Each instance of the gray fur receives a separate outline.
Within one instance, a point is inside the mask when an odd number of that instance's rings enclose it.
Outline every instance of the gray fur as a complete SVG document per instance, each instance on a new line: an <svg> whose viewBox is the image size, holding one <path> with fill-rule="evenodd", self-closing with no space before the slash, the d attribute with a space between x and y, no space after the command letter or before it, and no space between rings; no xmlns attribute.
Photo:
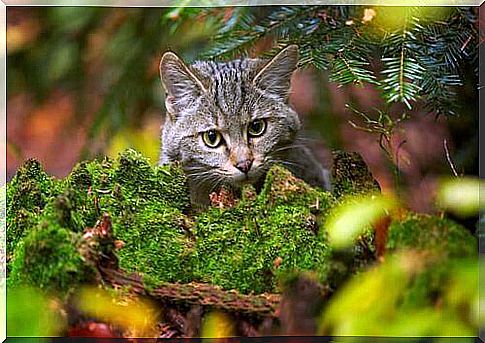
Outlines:
<svg viewBox="0 0 485 343"><path fill-rule="evenodd" d="M297 114L288 104L291 76L296 67L298 59L298 48L293 45L284 49L270 61L258 59L248 59L236 60L225 63L207 62L197 62L187 67L180 58L170 52L164 54L160 63L160 73L163 86L167 94L166 101L167 116L163 126L160 165L176 161L181 162L189 181L192 203L201 206L208 206L210 193L223 186L238 191L244 183L250 182L257 187L261 185L267 171L275 163L281 164L312 185L330 189L329 172L321 166L307 147L302 144L299 135L301 125ZM212 129L221 132L225 142L216 148L210 148L203 142L202 133ZM248 123L256 119L264 119L267 125L264 135L249 139L247 132ZM252 166L246 175L235 167L236 162L245 159L254 159Z"/></svg>

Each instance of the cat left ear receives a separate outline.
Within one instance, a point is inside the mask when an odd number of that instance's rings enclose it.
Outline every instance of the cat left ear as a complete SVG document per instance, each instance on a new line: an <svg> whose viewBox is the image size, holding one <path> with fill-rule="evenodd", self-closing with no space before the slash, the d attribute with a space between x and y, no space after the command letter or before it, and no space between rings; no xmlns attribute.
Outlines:
<svg viewBox="0 0 485 343"><path fill-rule="evenodd" d="M162 56L159 67L161 82L168 96L167 97L166 106L169 114L176 116L176 113L183 109L196 98L200 96L204 92L206 92L206 88L194 70L185 65L181 58L179 58L174 52L167 52Z"/></svg>
<svg viewBox="0 0 485 343"><path fill-rule="evenodd" d="M253 79L253 83L257 88L281 99L286 101L289 95L291 75L297 67L298 59L298 45L290 45L277 54L274 58L264 65L264 66Z"/></svg>

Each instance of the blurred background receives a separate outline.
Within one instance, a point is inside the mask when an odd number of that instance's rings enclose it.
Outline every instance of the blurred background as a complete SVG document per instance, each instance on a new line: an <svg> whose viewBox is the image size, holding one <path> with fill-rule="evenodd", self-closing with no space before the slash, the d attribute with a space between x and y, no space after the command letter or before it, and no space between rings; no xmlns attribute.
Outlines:
<svg viewBox="0 0 485 343"><path fill-rule="evenodd" d="M106 155L113 156L128 147L135 147L156 163L160 146L159 138L164 112L164 96L158 76L158 63L164 51L173 50L190 63L211 45L211 39L220 29L220 22L233 19L234 8L213 8L209 12L199 9L153 8L40 7L7 7L7 167L9 180L22 162L31 157L40 160L48 172L58 177L66 176L78 160ZM388 152L409 191L408 200L412 208L424 211L429 210L428 197L435 175L478 175L478 78L473 66L461 70L463 84L457 91L455 116L436 116L425 108L426 103L416 102L410 111L401 103L390 105L383 100L377 87L371 83L356 85L329 82L329 72L309 66L294 74L291 102L301 116L306 130L323 162L329 164L329 150L336 149L355 150L363 156L384 191L392 192L396 177L389 167L389 158L379 144L379 133L363 130L361 111L374 118L383 110L395 121L404 115L408 118L397 126L390 137ZM272 47L272 40L262 39L249 51L249 55L258 56ZM378 18L380 11L364 12L363 22ZM251 8L253 17L268 12L268 7ZM399 7L394 14L388 11L384 16L399 19ZM471 11L478 16L478 7Z"/></svg>

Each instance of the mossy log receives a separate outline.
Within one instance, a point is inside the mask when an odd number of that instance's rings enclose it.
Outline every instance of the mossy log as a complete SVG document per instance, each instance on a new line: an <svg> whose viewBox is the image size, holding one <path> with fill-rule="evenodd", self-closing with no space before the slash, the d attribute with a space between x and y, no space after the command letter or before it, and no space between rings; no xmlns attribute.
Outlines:
<svg viewBox="0 0 485 343"><path fill-rule="evenodd" d="M269 171L265 185L258 195L250 186L244 190L241 199L224 199L224 193L213 199L215 206L201 213L193 212L190 207L185 176L177 165L153 167L144 157L132 150L127 150L116 160L105 159L101 161L80 162L65 179L56 179L47 175L37 161L29 160L19 170L7 187L7 205L8 287L25 284L33 285L47 291L67 295L80 284L97 283L127 287L134 293L150 296L167 305L200 306L248 316L259 323L266 318L275 318L280 301L284 274L308 270L314 272L318 280L323 281L327 276L330 253L325 233L320 228L329 209L336 201L331 194L311 187L296 178L283 168L276 166ZM322 297L328 294L327 290L320 292Z"/></svg>
<svg viewBox="0 0 485 343"><path fill-rule="evenodd" d="M67 178L59 180L48 176L36 161L30 160L20 169L7 188L8 217L7 222L8 267L10 283L23 282L33 283L51 291L69 291L70 280L61 279L68 274L71 279L77 272L62 273L63 268L71 269L79 257L67 251L68 247L77 245L86 228L93 228L104 213L108 213L112 221L114 238L123 247L116 252L120 268L129 273L143 274L145 283L153 286L165 282L177 282L186 283L194 281L212 284L246 293L278 292L278 280L282 274L295 270L314 270L322 281L326 276L326 267L330 252L325 232L320 229L328 211L335 202L333 195L322 190L312 188L281 167L275 166L268 173L266 183L258 195L250 186L243 191L242 197L231 207L217 206L197 214L191 211L184 174L177 165L152 167L144 157L130 149L115 160L80 162ZM40 264L26 263L34 260L33 251L39 256L49 254L49 259ZM84 270L72 280L74 284L88 278L89 273ZM66 247L66 251L60 251L51 246L48 236L59 237L54 246ZM59 268L59 273L55 272L54 265Z"/></svg>
<svg viewBox="0 0 485 343"><path fill-rule="evenodd" d="M117 249L112 232L112 225L109 216L105 215L93 229L87 230L83 237L81 252L86 261L89 261L96 271L98 283L106 283L114 287L121 287L133 293L154 298L165 303L172 303L182 305L199 305L230 312L248 314L258 317L274 317L280 298L280 294L273 294L269 293L244 295L234 290L226 290L214 285L194 282L184 283L161 283L152 288L147 286L139 274L129 274L119 268L115 250ZM99 250L99 246L109 247L111 248Z"/></svg>

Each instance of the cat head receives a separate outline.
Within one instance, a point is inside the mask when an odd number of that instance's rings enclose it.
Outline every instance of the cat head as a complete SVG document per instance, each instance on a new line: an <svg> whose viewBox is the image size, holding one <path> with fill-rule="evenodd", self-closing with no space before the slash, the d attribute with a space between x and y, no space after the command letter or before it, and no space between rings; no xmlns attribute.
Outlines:
<svg viewBox="0 0 485 343"><path fill-rule="evenodd" d="M220 185L239 186L246 182L254 183L263 176L272 164L283 161L301 126L297 114L288 104L291 76L297 65L298 57L298 48L294 44L284 49L271 60L251 59L236 60L224 63L208 62L197 62L188 66L178 56L171 52L164 53L160 63L160 73L162 84L166 92L166 103L167 117L164 126L162 153L180 161L190 179L208 182L215 188Z"/></svg>

